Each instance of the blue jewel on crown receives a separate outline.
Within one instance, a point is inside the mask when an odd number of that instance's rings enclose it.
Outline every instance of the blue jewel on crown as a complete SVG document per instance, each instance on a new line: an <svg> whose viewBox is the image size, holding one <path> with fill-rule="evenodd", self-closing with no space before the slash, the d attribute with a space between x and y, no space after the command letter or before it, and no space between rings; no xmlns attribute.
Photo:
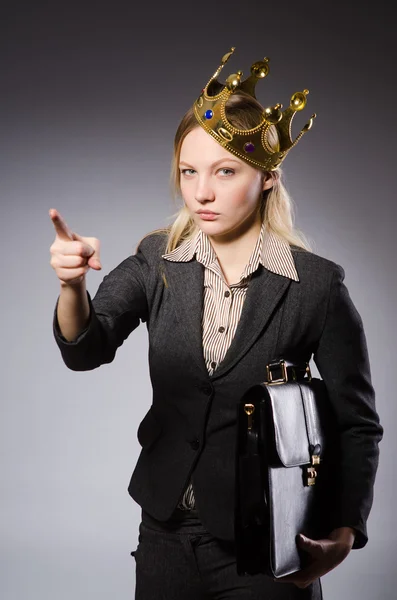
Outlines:
<svg viewBox="0 0 397 600"><path fill-rule="evenodd" d="M210 109L208 109L205 113L204 115L206 119L211 119L213 116L213 111Z"/></svg>

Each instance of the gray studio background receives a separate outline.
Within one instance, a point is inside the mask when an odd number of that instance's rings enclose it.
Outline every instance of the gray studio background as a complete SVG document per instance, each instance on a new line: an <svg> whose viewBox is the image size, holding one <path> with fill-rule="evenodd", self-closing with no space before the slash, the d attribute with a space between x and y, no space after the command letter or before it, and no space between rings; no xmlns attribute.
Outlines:
<svg viewBox="0 0 397 600"><path fill-rule="evenodd" d="M315 252L344 266L346 283L364 322L379 413L385 429L373 507L368 523L369 542L363 550L352 551L342 564L322 579L325 600L390 600L395 597L393 568L397 549L395 501L397 491L394 471L396 411L393 379L395 371L396 291L395 238L397 212L395 198L395 61L394 26L386 3L378 2L371 13L362 5L313 2L283 4L230 2L226 3L169 3L162 5L43 3L16 3L2 11L0 96L1 194L1 279L0 564L0 597L4 600L132 599L136 566L129 552L136 548L140 510L126 491L140 449L136 436L137 426L152 402L147 359L147 331L142 323L118 351L114 362L91 372L72 372L65 367L52 336L52 316L60 285L49 263L54 231L47 210L57 208L76 233L101 239L102 272L89 271L86 283L92 297L104 275L131 253L144 233L168 223L175 208L167 188L174 132L181 117L217 67L223 54L234 44L236 51L222 75L241 69L247 74L253 61L270 56L270 75L257 89L262 104L288 103L292 92L309 88L308 108L296 118L295 134L315 111L318 116L314 126L285 161L286 180L296 204L296 224L309 236Z"/></svg>

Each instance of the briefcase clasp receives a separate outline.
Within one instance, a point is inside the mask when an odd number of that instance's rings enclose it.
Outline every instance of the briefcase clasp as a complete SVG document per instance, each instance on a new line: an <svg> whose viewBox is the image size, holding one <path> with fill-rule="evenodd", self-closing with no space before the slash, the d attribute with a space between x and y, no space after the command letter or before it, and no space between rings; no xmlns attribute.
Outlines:
<svg viewBox="0 0 397 600"><path fill-rule="evenodd" d="M248 429L251 430L252 428L252 415L254 412L255 408L254 404L250 403L246 403L244 406L244 412L247 414L248 418Z"/></svg>
<svg viewBox="0 0 397 600"><path fill-rule="evenodd" d="M315 485L317 475L318 475L317 471L314 465L316 465L320 464L320 455L318 454L312 454L311 459L311 465L306 468L306 485L311 486Z"/></svg>

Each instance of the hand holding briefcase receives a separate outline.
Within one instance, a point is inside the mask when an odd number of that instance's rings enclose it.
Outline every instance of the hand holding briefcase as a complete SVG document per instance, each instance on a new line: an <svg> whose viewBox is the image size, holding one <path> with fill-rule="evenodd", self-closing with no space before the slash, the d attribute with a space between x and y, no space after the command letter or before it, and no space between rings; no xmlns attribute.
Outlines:
<svg viewBox="0 0 397 600"><path fill-rule="evenodd" d="M237 567L238 575L264 573L274 577L281 577L302 569L305 565L305 557L296 542L297 533L301 533L313 539L325 538L332 528L332 511L337 501L337 472L339 460L339 438L336 417L328 398L324 380L312 378L308 363L300 364L281 359L267 364L267 381L250 387L240 400L238 408L236 459L236 487L235 532Z"/></svg>

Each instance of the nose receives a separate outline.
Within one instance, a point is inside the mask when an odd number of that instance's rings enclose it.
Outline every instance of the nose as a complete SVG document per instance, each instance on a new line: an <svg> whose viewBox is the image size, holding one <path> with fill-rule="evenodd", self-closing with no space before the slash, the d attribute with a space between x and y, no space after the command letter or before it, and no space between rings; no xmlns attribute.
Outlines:
<svg viewBox="0 0 397 600"><path fill-rule="evenodd" d="M215 198L215 194L213 189L208 178L204 177L200 177L202 178L198 178L197 185L195 192L195 198L198 202L202 203L206 201L213 201Z"/></svg>

